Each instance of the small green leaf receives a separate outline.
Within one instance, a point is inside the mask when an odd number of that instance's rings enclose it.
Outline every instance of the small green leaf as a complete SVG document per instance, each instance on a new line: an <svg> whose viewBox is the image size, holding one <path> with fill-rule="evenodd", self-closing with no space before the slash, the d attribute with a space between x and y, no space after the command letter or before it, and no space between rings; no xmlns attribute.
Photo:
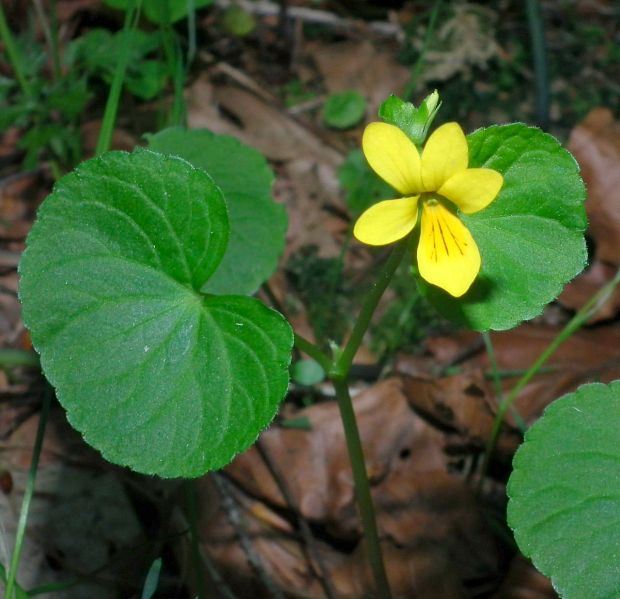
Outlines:
<svg viewBox="0 0 620 599"><path fill-rule="evenodd" d="M254 442L260 431L270 423L287 388L292 336L291 328L280 315L253 298L204 296L197 292L218 267L229 235L224 197L207 174L184 161L142 150L134 153L111 152L84 163L60 181L40 209L20 264L20 292L24 317L45 372L76 429L109 460L145 473L167 476L195 476L224 465Z"/></svg>
<svg viewBox="0 0 620 599"><path fill-rule="evenodd" d="M620 544L620 492L618 426L620 419L620 381L609 385L593 384L583 386L576 392L556 400L526 434L524 442L515 455L509 486L508 522L514 530L517 543L524 554L532 559L537 568L552 579L554 587L564 599L608 599L620 596L620 570L618 562L618 548Z"/></svg>
<svg viewBox="0 0 620 599"><path fill-rule="evenodd" d="M232 4L225 11L222 18L222 24L226 32L239 37L244 37L256 29L256 20L254 16L242 7L236 4Z"/></svg>
<svg viewBox="0 0 620 599"><path fill-rule="evenodd" d="M456 299L439 289L421 281L422 288L432 303L446 316L476 330L506 329L540 314L545 306L559 295L565 285L584 268L587 256L584 233L587 224L584 206L585 190L576 161L569 152L563 149L555 138L537 129L518 124L482 128L468 136L470 152L470 167L489 167L504 175L504 184L497 198L486 209L471 215L458 214L470 231L480 250L482 261L481 271L471 288L463 297Z"/></svg>
<svg viewBox="0 0 620 599"><path fill-rule="evenodd" d="M142 0L142 11L145 17L154 23L159 24L173 23L184 18L188 15L188 0ZM104 3L113 8L121 10L126 10L137 0L104 0ZM214 0L193 0L194 8L197 9L211 5Z"/></svg>
<svg viewBox="0 0 620 599"><path fill-rule="evenodd" d="M150 599L154 596L158 586L162 564L162 558L157 558L152 564L147 574L143 587L141 599Z"/></svg>
<svg viewBox="0 0 620 599"><path fill-rule="evenodd" d="M378 116L383 120L400 128L417 146L421 146L427 137L428 131L441 105L438 92L436 90L425 98L419 107L396 96L392 95L385 100L379 107Z"/></svg>
<svg viewBox="0 0 620 599"><path fill-rule="evenodd" d="M343 163L338 169L338 176L340 184L346 191L346 203L353 216L357 216L371 205L381 200L387 199L397 196L393 189L372 171L365 158L362 150L357 149L350 152Z"/></svg>
<svg viewBox="0 0 620 599"><path fill-rule="evenodd" d="M302 359L295 362L291 370L291 378L301 385L310 386L320 383L325 379L325 373L322 367L314 359Z"/></svg>
<svg viewBox="0 0 620 599"><path fill-rule="evenodd" d="M188 130L181 128L170 128L148 137L149 148L161 153L179 156L198 168L206 170L224 193L229 211L230 223L230 239L226 253L217 271L202 291L219 294L253 294L275 271L279 257L283 251L287 226L287 217L283 206L274 202L271 193L274 176L262 154L231 136L215 134L207 130Z"/></svg>
<svg viewBox="0 0 620 599"><path fill-rule="evenodd" d="M348 129L358 124L364 117L366 110L366 99L358 92L353 90L332 94L328 97L323 109L323 121L330 127L340 129Z"/></svg>

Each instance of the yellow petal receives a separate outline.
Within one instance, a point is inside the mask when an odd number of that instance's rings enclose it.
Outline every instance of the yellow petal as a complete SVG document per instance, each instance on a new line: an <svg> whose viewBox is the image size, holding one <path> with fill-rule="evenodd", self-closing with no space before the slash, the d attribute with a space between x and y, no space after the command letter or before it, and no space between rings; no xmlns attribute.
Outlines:
<svg viewBox="0 0 620 599"><path fill-rule="evenodd" d="M386 245L401 239L411 232L417 221L418 209L418 196L379 202L366 210L358 219L353 230L354 236L363 243L376 246Z"/></svg>
<svg viewBox="0 0 620 599"><path fill-rule="evenodd" d="M439 188L438 193L452 201L463 213L470 214L483 209L496 197L503 184L503 176L495 170L483 168L476 168L461 171L452 176Z"/></svg>
<svg viewBox="0 0 620 599"><path fill-rule="evenodd" d="M417 251L418 268L421 276L428 282L445 290L453 296L460 297L467 291L475 279L480 269L481 259L477 245L468 230L459 219L439 203L426 202L422 209L420 242Z"/></svg>
<svg viewBox="0 0 620 599"><path fill-rule="evenodd" d="M404 195L411 195L421 192L420 163L420 157L417 149L411 140L398 127L385 123L375 122L369 124L364 131L362 142L363 151L370 166L385 181Z"/></svg>
<svg viewBox="0 0 620 599"><path fill-rule="evenodd" d="M422 180L425 191L436 191L451 177L460 171L465 170L468 165L468 147L466 138L461 128L457 123L451 122L443 125L433 132L426 144L423 151L421 161Z"/></svg>

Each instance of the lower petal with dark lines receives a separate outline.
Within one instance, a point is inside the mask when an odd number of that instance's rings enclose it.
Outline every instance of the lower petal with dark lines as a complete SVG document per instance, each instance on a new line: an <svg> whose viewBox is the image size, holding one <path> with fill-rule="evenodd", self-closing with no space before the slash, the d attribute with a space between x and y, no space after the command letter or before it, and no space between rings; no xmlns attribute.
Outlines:
<svg viewBox="0 0 620 599"><path fill-rule="evenodd" d="M469 231L457 217L440 203L435 201L430 201L423 204L421 220L421 233L417 253L418 266L420 274L426 281L443 289L455 297L460 297L468 290L475 279L480 269L481 261L479 250Z"/></svg>

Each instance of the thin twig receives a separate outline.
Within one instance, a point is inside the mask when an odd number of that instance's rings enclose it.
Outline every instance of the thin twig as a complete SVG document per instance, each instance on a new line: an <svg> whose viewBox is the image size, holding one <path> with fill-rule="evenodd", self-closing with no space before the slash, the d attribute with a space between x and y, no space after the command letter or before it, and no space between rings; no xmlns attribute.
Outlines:
<svg viewBox="0 0 620 599"><path fill-rule="evenodd" d="M328 599L335 599L336 595L324 562L317 548L315 539L306 520L301 513L294 496L291 492L286 481L279 468L271 458L267 449L260 438L256 444L256 448L268 469L290 509L295 515L300 532L304 542L303 548L310 566L314 571ZM315 562L318 566L318 573L314 567Z"/></svg>
<svg viewBox="0 0 620 599"><path fill-rule="evenodd" d="M297 6L289 6L287 12L288 19L295 19L314 24L351 30L360 29L360 20L342 18L328 11ZM236 4L249 13L261 16L276 16L280 14L281 8L277 3L261 0L254 2L246 0L216 0L216 5L221 8L227 8ZM404 32L400 24L383 21L373 21L365 25L376 34L404 39Z"/></svg>
<svg viewBox="0 0 620 599"><path fill-rule="evenodd" d="M238 537L240 543L248 562L264 587L271 595L277 599L285 599L283 594L276 586L269 576L246 531L244 528L240 512L239 507L230 490L230 484L220 473L214 473L212 478L219 493L228 519Z"/></svg>

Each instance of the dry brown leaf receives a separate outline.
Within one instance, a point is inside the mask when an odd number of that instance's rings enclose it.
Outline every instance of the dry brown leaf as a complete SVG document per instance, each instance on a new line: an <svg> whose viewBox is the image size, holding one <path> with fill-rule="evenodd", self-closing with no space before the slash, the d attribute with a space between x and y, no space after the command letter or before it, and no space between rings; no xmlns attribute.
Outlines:
<svg viewBox="0 0 620 599"><path fill-rule="evenodd" d="M596 108L589 113L585 120L572 131L568 146L579 162L588 191L586 206L590 224L590 231L596 243L596 256L599 260L620 266L620 125L615 121L611 111L604 108Z"/></svg>
<svg viewBox="0 0 620 599"><path fill-rule="evenodd" d="M347 41L333 44L317 43L308 43L305 50L315 61L328 91L333 92L355 89L364 95L368 101L367 115L374 120L379 105L392 93L398 94L402 92L410 76L410 70L396 62L392 52L376 48L368 41Z"/></svg>
<svg viewBox="0 0 620 599"><path fill-rule="evenodd" d="M448 377L429 379L404 377L404 388L410 404L419 412L426 415L433 421L441 423L443 427L458 433L462 443L466 442L480 450L484 448L492 430L497 408L496 400L489 383L484 377L481 370L475 370ZM512 455L520 443L521 437L515 430L504 429L498 440L498 450L505 455Z"/></svg>
<svg viewBox="0 0 620 599"><path fill-rule="evenodd" d="M297 122L284 112L247 91L233 86L219 86L214 88L205 76L197 79L186 91L189 127L206 127L217 133L225 133L234 135L261 151L269 160L282 161L303 158L337 166L342 160L341 154L325 144L308 129ZM222 112L232 118L224 119Z"/></svg>
<svg viewBox="0 0 620 599"><path fill-rule="evenodd" d="M367 470L370 476L390 581L396 594L424 599L467 597L466 587L497 579L499 566L495 538L471 491L461 478L448 473L448 458L444 452L445 436L413 412L408 406L401 379L388 379L368 389L353 401L365 450ZM333 543L318 542L318 548L339 597L362 598L372 584L361 539L361 531L354 501L352 477L337 405L332 401L298 411L295 416L308 418L313 428L308 431L272 427L261 436L261 446L282 476L299 512L327 534ZM281 524L264 515L266 509L284 510L289 507L258 450L253 448L237 458L226 471L234 482L233 488L245 528L245 533L270 578L282 589L295 588L305 596L324 597L308 566L299 541L285 535ZM267 596L247 566L247 558L236 534L223 519L221 506L219 516L212 515L202 529L204 546L223 570L233 575L232 581L237 582L241 571L245 591L256 597ZM356 548L352 553L343 550L348 544ZM257 499L269 507L257 507Z"/></svg>
<svg viewBox="0 0 620 599"><path fill-rule="evenodd" d="M536 570L532 564L521 555L517 554L512 561L508 573L501 586L492 596L492 599L557 599L558 596L554 590L549 579Z"/></svg>
<svg viewBox="0 0 620 599"><path fill-rule="evenodd" d="M595 258L590 266L578 277L568 284L558 299L563 306L577 311L587 303L601 288L612 280L618 268ZM589 318L588 323L592 324L614 318L620 309L620 288L617 287L605 303Z"/></svg>

